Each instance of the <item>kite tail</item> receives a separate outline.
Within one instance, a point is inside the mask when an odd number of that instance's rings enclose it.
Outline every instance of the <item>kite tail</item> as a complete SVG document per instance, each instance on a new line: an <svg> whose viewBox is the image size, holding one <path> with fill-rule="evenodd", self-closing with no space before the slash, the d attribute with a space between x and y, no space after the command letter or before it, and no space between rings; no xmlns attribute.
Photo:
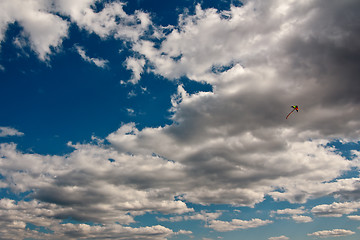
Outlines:
<svg viewBox="0 0 360 240"><path fill-rule="evenodd" d="M295 109L294 109L287 115L286 119L288 119L288 118Z"/></svg>

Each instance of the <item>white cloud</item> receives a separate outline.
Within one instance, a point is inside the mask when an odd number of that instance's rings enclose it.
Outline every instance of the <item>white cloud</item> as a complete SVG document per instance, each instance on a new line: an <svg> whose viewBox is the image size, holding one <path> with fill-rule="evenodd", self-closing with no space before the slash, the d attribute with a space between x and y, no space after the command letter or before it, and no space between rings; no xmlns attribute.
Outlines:
<svg viewBox="0 0 360 240"><path fill-rule="evenodd" d="M290 186L288 192L284 193L278 192L273 192L269 194L273 197L278 200L284 200L288 199L292 202L304 201L304 199L311 198L316 198L322 196L334 194L333 195L337 198L348 200L351 199L358 199L357 189L359 189L359 178L350 178L348 179L338 179L332 182L326 182L322 183L316 182L312 182L312 186ZM354 163L352 161L351 165Z"/></svg>
<svg viewBox="0 0 360 240"><path fill-rule="evenodd" d="M305 213L304 207L302 205L302 207L295 209L289 209L289 208L277 210L275 211L271 211L272 216L273 214L284 215L284 214L291 215L297 215Z"/></svg>
<svg viewBox="0 0 360 240"><path fill-rule="evenodd" d="M313 221L313 219L311 217L302 215L294 215L293 214L292 219L298 223L308 223Z"/></svg>
<svg viewBox="0 0 360 240"><path fill-rule="evenodd" d="M222 211L212 212L201 211L201 212L188 215L184 216L176 216L168 218L162 218L164 217L158 218L156 219L159 221L163 221L176 222L192 220L199 220L203 221L207 223L212 220L219 218L222 214Z"/></svg>
<svg viewBox="0 0 360 240"><path fill-rule="evenodd" d="M351 220L355 220L360 221L360 216L358 215L348 215L350 216L346 216Z"/></svg>
<svg viewBox="0 0 360 240"><path fill-rule="evenodd" d="M59 217L71 210L71 208L62 208L54 204L42 203L33 200L29 202L23 201L16 202L12 200L4 198L0 200L0 233L3 238L8 239L28 238L41 239L61 239L84 238L103 238L130 239L154 239L163 240L175 234L191 234L187 231L182 230L175 232L167 228L160 225L145 227L134 228L112 223L112 224L97 225L62 223ZM47 234L35 230L29 231L26 226L31 223L36 226L41 227L52 232Z"/></svg>
<svg viewBox="0 0 360 240"><path fill-rule="evenodd" d="M4 40L4 34L8 26L8 24L16 22L23 28L22 36L29 39L31 48L36 52L41 60L46 60L53 49L59 47L66 36L67 38L69 23L58 16L50 13L51 7L51 2L44 0L31 0L27 1L15 0L6 0L0 2L0 41Z"/></svg>
<svg viewBox="0 0 360 240"><path fill-rule="evenodd" d="M176 232L176 235L182 234L187 235L191 235L192 233L192 231L183 230L179 230L181 231Z"/></svg>
<svg viewBox="0 0 360 240"><path fill-rule="evenodd" d="M288 209L290 208L273 211L271 211L270 216L279 215L291 215L291 218L298 223L304 223L311 222L313 221L311 217L302 215L300 215L306 213L306 209L305 211L303 206L299 208L295 209Z"/></svg>
<svg viewBox="0 0 360 240"><path fill-rule="evenodd" d="M36 154L24 154L16 150L16 144L1 144L0 151L0 174L5 178L1 180L5 188L10 188L14 192L24 192L32 190L31 197L40 201L53 203L59 206L71 207L71 211L66 213L76 219L104 223L114 222L127 223L133 222L133 216L155 211L166 213L180 214L193 211L193 209L188 208L185 203L174 199L176 192L168 188L169 184L174 184L181 176L182 165L153 156L143 157L120 154L112 150L90 145L73 145L77 149L67 157L51 156L44 156ZM167 182L162 182L163 178L167 178Z"/></svg>
<svg viewBox="0 0 360 240"><path fill-rule="evenodd" d="M78 237L104 238L129 239L150 239L163 240L167 239L172 235L176 234L171 230L167 228L160 225L149 227L141 227L137 228L127 227L115 224L108 225L102 226L92 226L84 224L74 224L69 223L60 225L58 232L68 233L69 237L73 237L80 238ZM190 234L186 231L182 230L177 233L180 234Z"/></svg>
<svg viewBox="0 0 360 240"><path fill-rule="evenodd" d="M35 199L29 202L21 201L17 203L13 200L3 198L0 202L0 209L2 236L31 238L42 239L62 239L74 236L103 238L116 236L117 239L165 239L172 234L191 234L187 231L180 231L176 233L169 229L161 226L157 226L138 228L125 227L119 224L128 224L134 222L134 217L148 212L161 212L167 214L182 214L194 210L187 207L185 203L174 199L175 192L168 188L172 177L177 178L178 173L176 169L182 166L154 156L139 157L118 153L110 149L104 149L95 145L72 145L77 149L68 156L44 156L36 154L25 154L17 151L15 144L0 144L0 174L4 177L1 181L1 188L10 188L12 192L25 192L31 190L32 192L28 197ZM54 232L53 234L29 233L24 227L25 223L30 223L47 228ZM91 226L84 224L60 224L61 220L70 217L75 220L98 223L100 226ZM163 176L168 179L167 183L163 182L163 187L155 183L154 180L161 184Z"/></svg>
<svg viewBox="0 0 360 240"><path fill-rule="evenodd" d="M95 64L98 67L105 68L108 62L109 61L99 58L94 58L87 56L87 55L83 47L77 46L76 45L76 49L79 54L82 58L84 60L87 62Z"/></svg>
<svg viewBox="0 0 360 240"><path fill-rule="evenodd" d="M306 235L311 236L312 236L324 238L331 237L338 237L347 236L355 234L355 232L349 230L341 229L334 229L332 230L327 230L319 231L309 234Z"/></svg>
<svg viewBox="0 0 360 240"><path fill-rule="evenodd" d="M79 27L96 34L103 38L112 37L129 41L137 41L145 32L152 23L148 14L141 11L137 11L132 15L128 15L123 9L124 3L117 1L105 4L101 11L96 12L93 8L96 0L80 0L75 2L67 0L50 1L44 0L31 0L27 1L15 0L6 0L0 2L0 41L3 41L8 25L17 22L23 29L21 38L29 40L30 46L38 55L41 60L49 60L49 55L56 49L60 47L64 38L68 37L68 29L71 22L76 23ZM87 57L82 50L78 50L80 55L87 61L90 61L101 67L105 64L104 60ZM57 15L59 14L66 17L70 17L70 22Z"/></svg>
<svg viewBox="0 0 360 240"><path fill-rule="evenodd" d="M17 130L13 128L9 127L0 127L0 137L17 136L22 136L25 134L21 132L20 132Z"/></svg>
<svg viewBox="0 0 360 240"><path fill-rule="evenodd" d="M276 237L271 237L267 239L269 240L287 240L291 239L283 235L282 236Z"/></svg>
<svg viewBox="0 0 360 240"><path fill-rule="evenodd" d="M273 222L269 220L253 219L248 221L244 220L237 219L233 219L233 220L229 222L225 221L215 220L210 221L208 227L220 232L235 231L233 230L242 229L255 228L266 225L271 223Z"/></svg>
<svg viewBox="0 0 360 240"><path fill-rule="evenodd" d="M132 71L133 75L131 79L128 81L130 82L134 84L135 84L140 80L143 69L145 65L145 60L142 58L139 59L131 57L128 57L125 62L126 67L127 69Z"/></svg>
<svg viewBox="0 0 360 240"><path fill-rule="evenodd" d="M77 24L78 26L96 34L103 38L114 36L114 37L131 41L136 41L148 28L151 23L149 15L141 11L137 11L132 15L128 15L123 9L124 3L117 1L106 3L100 11L96 12L92 7L96 0L80 0L75 2L67 0L55 1L55 6L58 11L66 16L70 16L71 20Z"/></svg>
<svg viewBox="0 0 360 240"><path fill-rule="evenodd" d="M135 110L130 108L128 108L126 109L129 116L135 116L136 114L135 115Z"/></svg>
<svg viewBox="0 0 360 240"><path fill-rule="evenodd" d="M322 217L340 217L345 214L350 214L357 211L360 207L360 202L349 202L339 203L335 202L331 204L324 204L313 207L311 211L313 214Z"/></svg>

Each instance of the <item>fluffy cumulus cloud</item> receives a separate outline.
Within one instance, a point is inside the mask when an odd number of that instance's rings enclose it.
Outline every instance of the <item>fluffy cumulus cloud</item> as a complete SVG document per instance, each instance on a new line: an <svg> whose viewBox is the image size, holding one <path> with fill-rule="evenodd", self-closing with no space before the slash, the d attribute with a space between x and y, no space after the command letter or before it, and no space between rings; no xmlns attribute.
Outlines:
<svg viewBox="0 0 360 240"><path fill-rule="evenodd" d="M218 218L222 215L222 212L220 211L214 212L210 212L202 211L198 213L193 213L190 215L180 216L176 216L168 218L157 218L159 222L160 221L166 221L175 222L193 220L198 220L203 221L207 223L212 220L214 220Z"/></svg>
<svg viewBox="0 0 360 240"><path fill-rule="evenodd" d="M213 220L209 223L208 227L220 232L235 231L233 230L241 229L256 228L262 226L272 223L272 221L268 220L264 220L258 219L246 220L234 219L230 221L228 221Z"/></svg>
<svg viewBox="0 0 360 240"><path fill-rule="evenodd" d="M293 209L288 209L290 208L284 209L273 211L271 211L271 214L275 214L284 215L282 214L291 215L297 215L305 213L304 207L299 207L301 208Z"/></svg>
<svg viewBox="0 0 360 240"><path fill-rule="evenodd" d="M358 215L350 215L346 217L350 218L348 219L360 221L360 216Z"/></svg>
<svg viewBox="0 0 360 240"><path fill-rule="evenodd" d="M130 82L134 84L135 84L140 80L143 69L145 65L145 61L143 58L139 59L133 58L134 57L129 57L128 59L127 57L125 64L127 69L132 71L133 72L133 76L132 77L129 81Z"/></svg>
<svg viewBox="0 0 360 240"><path fill-rule="evenodd" d="M33 200L29 202L24 201L16 202L14 200L6 199L0 199L0 223L1 229L0 231L2 238L7 239L29 238L40 239L77 239L86 237L87 238L106 238L127 239L131 238L136 239L165 239L169 236L176 234L171 230L159 225L148 227L134 228L122 226L118 224L96 225L81 224L63 223L56 217L62 214L65 210L58 207L54 204L43 203ZM35 230L30 230L27 226L31 224L38 227L42 227L48 231L52 232L51 234Z"/></svg>
<svg viewBox="0 0 360 240"><path fill-rule="evenodd" d="M71 23L74 23L80 27L103 38L110 37L131 41L136 41L148 28L152 24L148 14L138 10L134 15L128 15L123 9L124 3L117 1L105 4L100 11L95 11L95 3L100 2L96 0L80 0L75 2L67 0L52 1L42 0L31 0L27 1L15 0L6 0L0 2L0 42L4 40L5 34L9 24L18 23L23 29L21 35L21 39L28 39L30 43L30 47L35 51L41 60L48 60L49 56L55 49L60 47L64 38L68 37L68 29ZM87 61L93 62L102 66L103 62L96 59L91 59L87 57ZM80 55L84 55L81 50Z"/></svg>
<svg viewBox="0 0 360 240"><path fill-rule="evenodd" d="M331 230L326 230L318 231L307 235L310 236L319 237L323 238L332 237L340 237L347 236L355 234L355 232L349 230L341 229L335 229Z"/></svg>
<svg viewBox="0 0 360 240"><path fill-rule="evenodd" d="M1 158L0 164L1 168L0 173L4 178L1 183L15 192L23 192L32 191L31 197L38 200L62 205L70 208L75 219L82 220L88 219L97 222L109 222L116 221L126 223L133 222L130 212L134 216L147 212L158 211L165 213L183 213L191 211L182 201L177 201L172 198L176 195L162 179L166 178L170 183L172 177L175 181L182 174L180 170L183 166L154 156L149 156L145 159L141 156L130 156L126 154L120 154L113 150L87 145L73 145L77 149L68 157L46 156L34 154L25 154L17 152L15 144L2 144L0 152ZM87 199L86 203L82 203L83 199ZM163 183L158 186L156 182ZM157 188L153 188L156 184Z"/></svg>
<svg viewBox="0 0 360 240"><path fill-rule="evenodd" d="M289 217L284 217L286 218L290 218L294 220L295 222L299 223L303 223L312 222L312 218L311 217L302 215L302 214L306 213L306 210L304 210L304 207L301 207L297 209L288 209L290 208L280 210L272 211L271 210L270 216L282 216L279 218L284 218L283 215L287 216L291 216Z"/></svg>
<svg viewBox="0 0 360 240"><path fill-rule="evenodd" d="M9 228L3 228L6 234L15 234L17 227L11 228L10 223L23 225L29 223L48 228L56 233L63 233L84 236L98 236L116 235L120 240L123 233L123 239L130 239L130 235L140 239L147 239L146 234L151 239L156 235L160 240L174 233L170 230L161 226L136 229L115 224L113 223L126 224L134 222L134 216L140 215L146 212L158 212L179 214L192 211L181 201L173 200L175 194L163 181L163 187L152 189L147 185L148 181L152 182L157 178L160 183L164 176L158 173L168 172L168 177L173 174L177 174L175 169L182 168L178 164L166 161L158 157L149 157L145 159L134 157L130 164L128 155L123 155L113 151L92 146L73 146L78 148L68 157L46 156L34 154L24 154L16 151L16 146L12 144L1 144L0 161L1 168L0 173L3 177L0 182L1 188L10 188L12 192L32 192L27 196L35 199L30 202L22 202L16 203L11 199L1 199L3 225L10 226ZM70 218L79 221L91 221L102 225L96 226L65 224L61 224L60 220ZM22 226L22 231L29 231ZM113 158L114 162L108 161ZM139 176L143 176L142 180Z"/></svg>
<svg viewBox="0 0 360 240"><path fill-rule="evenodd" d="M339 203L335 202L331 204L324 204L316 206L310 211L315 215L323 217L340 217L344 214L350 214L356 212L360 209L360 202L347 202Z"/></svg>
<svg viewBox="0 0 360 240"><path fill-rule="evenodd" d="M96 34L103 38L111 36L118 38L135 41L146 31L151 23L151 21L148 14L141 11L137 11L132 15L127 14L123 9L124 3L120 1L115 1L104 4L100 11L95 11L93 6L98 0L81 0L74 2L70 0L60 0L58 1L54 1L55 9L66 16L70 16L71 20L80 27L88 31Z"/></svg>
<svg viewBox="0 0 360 240"><path fill-rule="evenodd" d="M51 8L51 1L41 0L31 0L27 1L15 0L5 0L0 2L0 42L4 39L6 29L8 28L8 25L16 22L23 28L22 37L29 38L30 46L38 55L40 59L45 60L47 55L51 53L53 48L60 46L64 37L67 37L69 23L65 21L60 17L49 12Z"/></svg>
<svg viewBox="0 0 360 240"><path fill-rule="evenodd" d="M177 124L159 128L133 129L124 133L127 125L107 138L118 150L141 154L155 153L185 165L193 178L199 178L194 185L194 191L187 191L184 197L190 201L200 203L227 203L250 206L262 201L267 194L278 200L303 203L308 199L334 194L339 197L348 190L357 191L357 179L331 181L358 164L342 157L327 145L333 138L357 139L359 135L359 99L354 80L359 73L356 66L359 60L355 53L359 48L358 44L346 44L357 40L358 35L353 22L359 5L354 0L341 4L330 4L320 1L285 1L249 1L242 7L233 7L228 11L219 12L213 9L203 9L198 5L195 15L181 15L178 28L170 32L159 47L149 40L140 40L132 48L149 61L150 70L169 79L174 79L184 76L196 81L205 81L213 86L213 92L189 95L180 85L178 95L173 98L173 119ZM286 113L294 102L301 106L301 111L285 122ZM342 18L337 12L345 11L349 13L349 19Z"/></svg>
<svg viewBox="0 0 360 240"><path fill-rule="evenodd" d="M190 234L185 231L174 232L169 229L159 225L148 227L133 228L114 223L102 225L75 224L71 223L64 223L56 217L64 213L64 209L59 208L54 204L43 203L33 200L29 202L22 201L18 202L8 199L0 199L0 231L2 238L7 239L29 238L36 239L74 239L85 238L102 239L106 238L127 239L157 239L162 240L174 234ZM27 226L30 224L37 227L42 227L45 231L32 230Z"/></svg>
<svg viewBox="0 0 360 240"><path fill-rule="evenodd" d="M307 216L299 215L294 215L293 214L292 219L298 223L308 223L313 221L311 217Z"/></svg>
<svg viewBox="0 0 360 240"><path fill-rule="evenodd" d="M207 115L197 112L203 110L185 106L198 101L210 101L214 94L209 93L193 96L186 96L179 105L192 112L185 117L176 114L177 121L190 121L155 129L147 128L140 131L131 124L125 125L116 132L109 135L107 139L118 151L130 152L134 154L150 154L154 152L169 159L184 165L184 173L188 176L179 188L183 188L184 198L190 201L203 204L214 203L228 203L236 205L242 205L253 206L256 202L261 202L267 193L277 199L288 200L292 202L303 202L309 198L331 194L343 186L337 182L329 183L321 183L324 181L328 181L340 175L342 171L350 168L351 162L334 153L332 149L323 146L324 142L317 140L303 142L287 143L286 139L292 134L287 131L278 131L278 139L270 143L263 138L269 137L260 130L255 130L254 133L248 131L236 133L234 129L229 130L225 129L232 126L204 126L207 121L195 123L198 119L194 115L198 114L213 120L224 115ZM272 186L282 187L285 191L280 192L276 191ZM257 152L259 148L263 149L264 153Z"/></svg>

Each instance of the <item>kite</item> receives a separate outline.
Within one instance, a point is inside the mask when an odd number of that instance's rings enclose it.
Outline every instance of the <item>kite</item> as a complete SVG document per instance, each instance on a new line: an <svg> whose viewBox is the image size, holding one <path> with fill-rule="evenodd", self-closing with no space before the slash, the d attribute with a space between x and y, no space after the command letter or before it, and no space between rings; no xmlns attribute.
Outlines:
<svg viewBox="0 0 360 240"><path fill-rule="evenodd" d="M287 115L286 119L288 119L288 118L294 111L295 109L298 113L298 109L299 110L297 105L293 105L295 106L290 106L294 109Z"/></svg>

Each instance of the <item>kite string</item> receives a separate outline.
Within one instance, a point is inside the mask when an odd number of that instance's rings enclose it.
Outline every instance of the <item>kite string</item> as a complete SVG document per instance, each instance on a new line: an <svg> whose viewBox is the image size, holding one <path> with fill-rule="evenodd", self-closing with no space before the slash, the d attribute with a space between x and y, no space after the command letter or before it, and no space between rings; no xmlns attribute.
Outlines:
<svg viewBox="0 0 360 240"><path fill-rule="evenodd" d="M295 108L287 115L286 119L288 119L288 118L290 115L295 109Z"/></svg>

